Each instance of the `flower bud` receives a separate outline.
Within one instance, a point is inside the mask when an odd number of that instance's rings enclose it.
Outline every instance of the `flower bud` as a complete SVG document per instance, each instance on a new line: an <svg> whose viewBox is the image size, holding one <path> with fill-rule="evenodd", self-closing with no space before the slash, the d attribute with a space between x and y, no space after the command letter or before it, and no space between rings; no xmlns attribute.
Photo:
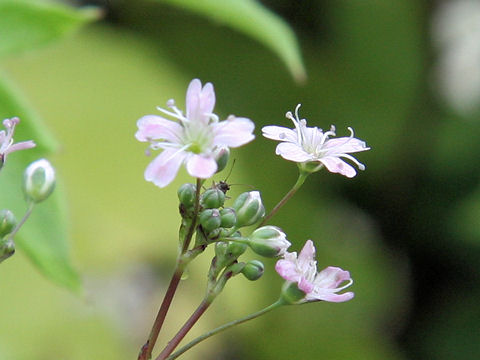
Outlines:
<svg viewBox="0 0 480 360"><path fill-rule="evenodd" d="M201 196L200 201L202 206L207 209L218 208L222 206L223 206L225 199L225 195L220 189L214 188L213 188L206 190Z"/></svg>
<svg viewBox="0 0 480 360"><path fill-rule="evenodd" d="M1 243L0 244L0 263L2 262L13 255L15 252L15 245L13 241L9 240L7 242Z"/></svg>
<svg viewBox="0 0 480 360"><path fill-rule="evenodd" d="M210 232L220 227L221 222L220 213L218 209L206 209L201 212L199 216L199 221L203 228L206 232Z"/></svg>
<svg viewBox="0 0 480 360"><path fill-rule="evenodd" d="M281 229L275 226L268 225L260 228L254 231L251 235L249 239L249 245L254 252L262 256L269 257L273 257L283 255L291 244L286 238L286 234L281 231Z"/></svg>
<svg viewBox="0 0 480 360"><path fill-rule="evenodd" d="M248 262L242 270L242 274L249 280L254 281L258 279L263 275L264 271L264 264L260 261L256 260L252 260Z"/></svg>
<svg viewBox="0 0 480 360"><path fill-rule="evenodd" d="M226 166L228 162L230 154L230 151L228 147L221 147L214 151L214 158L217 164L217 173L223 170Z"/></svg>
<svg viewBox="0 0 480 360"><path fill-rule="evenodd" d="M259 191L252 191L243 193L234 201L233 208L235 209L237 217L237 224L236 224L238 228L245 226L251 225L255 223L261 219L265 215L265 210L261 198Z"/></svg>
<svg viewBox="0 0 480 360"><path fill-rule="evenodd" d="M183 184L178 190L177 193L180 203L186 207L187 208L193 207L193 206L195 202L196 191L196 187L195 185L190 183L185 183L187 184Z"/></svg>
<svg viewBox="0 0 480 360"><path fill-rule="evenodd" d="M236 223L236 214L234 209L232 208L225 208L220 210L221 222L221 227L228 228L229 228L233 227Z"/></svg>
<svg viewBox="0 0 480 360"><path fill-rule="evenodd" d="M0 239L1 239L6 235L12 232L14 229L17 223L14 214L9 210L4 209L0 211Z"/></svg>
<svg viewBox="0 0 480 360"><path fill-rule="evenodd" d="M248 245L244 243L233 241L232 242L228 242L226 250L226 254L232 258L236 259L245 252L248 247Z"/></svg>
<svg viewBox="0 0 480 360"><path fill-rule="evenodd" d="M55 186L55 172L49 161L45 159L41 159L32 163L25 169L24 176L23 190L27 199L36 203L38 203L46 199L52 192Z"/></svg>

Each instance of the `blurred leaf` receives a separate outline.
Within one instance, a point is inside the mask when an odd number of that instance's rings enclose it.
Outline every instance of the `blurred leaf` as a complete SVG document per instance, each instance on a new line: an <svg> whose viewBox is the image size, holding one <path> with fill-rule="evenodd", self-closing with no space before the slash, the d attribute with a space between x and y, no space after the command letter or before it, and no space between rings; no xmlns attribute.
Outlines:
<svg viewBox="0 0 480 360"><path fill-rule="evenodd" d="M254 38L272 50L282 59L297 82L302 82L306 79L306 74L298 44L295 35L289 26L279 17L254 0L157 0L189 10L210 18Z"/></svg>
<svg viewBox="0 0 480 360"><path fill-rule="evenodd" d="M53 281L74 291L78 291L80 287L78 276L69 262L65 210L61 189L57 187L51 197L44 202L37 205L27 223L21 229L15 238L16 244L24 251L43 274ZM26 207L21 190L23 171L29 163L47 154L52 149L54 142L52 138L43 127L39 118L28 107L17 91L16 92L3 75L0 79L0 115L2 119L15 116L20 117L21 121L17 128L15 136L15 141L34 140L37 144L37 148L11 153L0 174L0 207L11 209L19 220L26 211Z"/></svg>
<svg viewBox="0 0 480 360"><path fill-rule="evenodd" d="M22 0L0 0L0 57L20 52L49 43L75 30L81 25L98 17L99 12L92 8L81 10L76 10L72 8L55 4L44 3L38 1L34 2Z"/></svg>

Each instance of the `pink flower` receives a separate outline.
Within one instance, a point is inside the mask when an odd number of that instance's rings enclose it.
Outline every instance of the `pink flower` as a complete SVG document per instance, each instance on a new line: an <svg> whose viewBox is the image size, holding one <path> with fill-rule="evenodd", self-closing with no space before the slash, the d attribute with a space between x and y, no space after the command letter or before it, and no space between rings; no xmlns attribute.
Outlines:
<svg viewBox="0 0 480 360"><path fill-rule="evenodd" d="M329 131L324 132L316 127L307 127L306 119L299 119L298 110L301 105L296 106L295 118L290 111L285 116L294 122L295 128L291 129L277 126L266 126L262 128L263 136L275 140L282 142L276 146L276 154L280 155L285 159L299 163L305 164L314 163L320 163L314 168L308 167L308 172L314 172L320 170L324 165L331 173L339 173L347 177L351 178L357 175L355 169L341 158L348 159L357 165L360 170L364 170L366 167L355 158L348 154L368 150L365 142L354 137L353 129L349 127L350 136L333 139L328 138L331 136L336 136L333 124Z"/></svg>
<svg viewBox="0 0 480 360"><path fill-rule="evenodd" d="M37 145L31 140L17 143L14 143L13 136L15 129L16 125L20 122L20 119L16 117L12 118L3 120L3 124L6 130L0 130L0 169L6 161L7 155L15 151L32 148Z"/></svg>
<svg viewBox="0 0 480 360"><path fill-rule="evenodd" d="M144 142L150 142L149 148L154 150L162 149L161 153L149 164L145 172L145 179L160 187L165 187L174 179L181 165L185 164L188 173L192 176L204 179L211 177L217 170L216 153L223 148L238 147L247 143L254 139L253 131L255 126L250 119L238 117L231 115L224 121L219 121L218 116L213 113L215 102L215 95L212 83L207 83L203 88L200 80L194 78L189 85L186 95L186 116L175 105L173 100L169 100L166 105L172 110L157 109L176 120L170 120L154 115L146 115L137 121L138 130L135 135L138 140Z"/></svg>
<svg viewBox="0 0 480 360"><path fill-rule="evenodd" d="M348 271L345 271L337 267L328 267L317 273L317 265L315 259L315 248L312 241L308 240L305 244L298 257L296 252L291 253L287 252L281 260L277 261L275 268L278 274L288 282L292 283L296 283L298 288L305 293L305 298L300 302L318 301L320 300L332 302L343 302L351 299L355 296L353 292L349 292L338 294L337 293L350 286L353 282ZM346 281L346 285L339 286Z"/></svg>

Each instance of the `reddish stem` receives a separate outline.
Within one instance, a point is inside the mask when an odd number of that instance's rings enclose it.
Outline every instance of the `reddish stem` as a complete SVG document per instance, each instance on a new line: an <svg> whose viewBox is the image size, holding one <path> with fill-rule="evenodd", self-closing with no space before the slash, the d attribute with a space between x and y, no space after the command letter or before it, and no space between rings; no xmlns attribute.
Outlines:
<svg viewBox="0 0 480 360"><path fill-rule="evenodd" d="M202 302L195 311L178 332L168 343L164 349L155 360L165 360L174 350L198 320L206 310L207 310L211 303L204 300Z"/></svg>

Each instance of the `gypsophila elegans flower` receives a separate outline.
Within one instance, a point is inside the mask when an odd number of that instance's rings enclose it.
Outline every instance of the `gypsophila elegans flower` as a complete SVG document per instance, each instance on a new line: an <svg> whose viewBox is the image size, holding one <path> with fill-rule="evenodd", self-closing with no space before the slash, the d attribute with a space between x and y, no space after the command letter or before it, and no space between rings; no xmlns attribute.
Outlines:
<svg viewBox="0 0 480 360"><path fill-rule="evenodd" d="M27 149L35 147L37 145L31 140L22 142L14 143L13 137L16 125L20 122L20 118L15 117L3 120L3 125L6 130L0 130L0 169L6 161L7 155L15 151Z"/></svg>
<svg viewBox="0 0 480 360"><path fill-rule="evenodd" d="M284 159L307 165L318 164L317 166L311 167L304 167L309 169L308 172L314 172L320 170L324 165L331 173L338 173L352 179L356 174L356 169L342 159L347 159L353 162L362 171L366 167L350 154L357 152L365 151L370 149L365 142L354 137L354 133L352 128L348 128L351 133L349 137L331 138L332 136L336 136L335 127L332 125L330 130L325 132L316 127L307 127L307 123L305 119L300 119L298 115L298 111L301 104L298 104L295 111L295 117L291 112L287 112L286 117L294 123L295 129L290 129L285 127L275 126L266 126L262 128L263 137L275 140L282 142L276 146L276 154L282 156Z"/></svg>
<svg viewBox="0 0 480 360"><path fill-rule="evenodd" d="M138 130L135 136L140 141L150 143L149 149L162 151L148 166L145 172L145 179L160 187L165 187L174 179L181 165L185 164L187 172L193 177L205 179L210 177L217 171L218 167L216 160L218 149L241 146L253 140L254 123L250 119L231 115L225 121L219 121L218 116L213 113L215 102L215 93L212 83L207 83L202 87L200 80L195 79L190 82L186 95L186 115L178 109L172 99L167 102L167 106L171 110L157 109L175 120L169 120L157 115L146 115L137 121Z"/></svg>
<svg viewBox="0 0 480 360"><path fill-rule="evenodd" d="M306 295L299 302L306 302L315 301L342 302L350 300L355 296L353 292L338 293L351 285L353 282L348 271L345 271L337 267L328 267L317 273L317 264L315 260L315 248L312 241L308 240L298 256L296 252L290 253L285 253L284 258L277 261L275 268L278 274L289 283L296 283L299 290L300 290Z"/></svg>

